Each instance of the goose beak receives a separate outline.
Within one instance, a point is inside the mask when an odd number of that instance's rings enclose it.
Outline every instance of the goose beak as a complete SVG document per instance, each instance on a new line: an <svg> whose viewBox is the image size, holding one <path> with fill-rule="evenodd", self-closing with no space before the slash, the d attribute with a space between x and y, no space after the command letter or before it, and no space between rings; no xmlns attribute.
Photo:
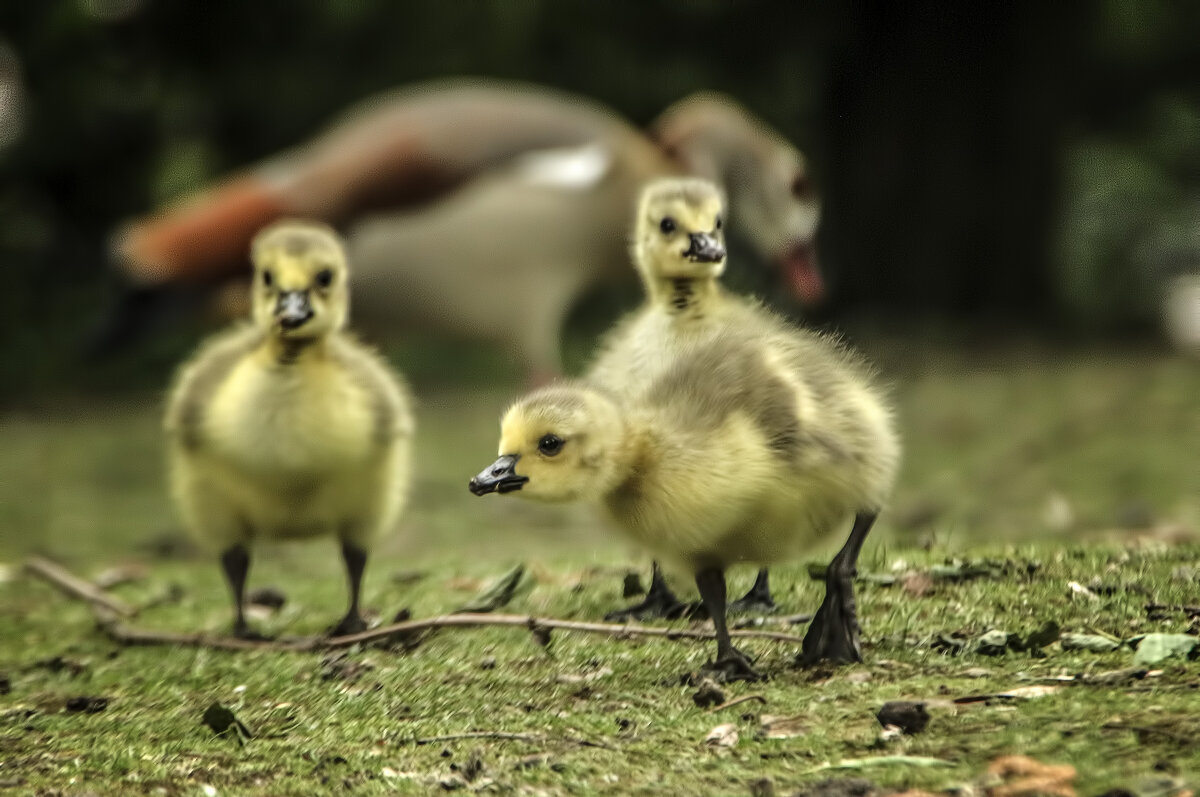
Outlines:
<svg viewBox="0 0 1200 797"><path fill-rule="evenodd" d="M684 256L695 262L710 263L720 262L727 255L724 248L713 235L706 233L689 233L690 247L684 252Z"/></svg>
<svg viewBox="0 0 1200 797"><path fill-rule="evenodd" d="M470 480L468 487L473 494L480 496L493 492L504 493L520 490L525 483L529 481L528 477L517 475L514 470L516 464L519 459L519 455L505 455L500 457L491 465L486 468Z"/></svg>
<svg viewBox="0 0 1200 797"><path fill-rule="evenodd" d="M275 310L275 318L284 330L292 330L301 326L313 317L313 311L306 291L283 291L279 295Z"/></svg>

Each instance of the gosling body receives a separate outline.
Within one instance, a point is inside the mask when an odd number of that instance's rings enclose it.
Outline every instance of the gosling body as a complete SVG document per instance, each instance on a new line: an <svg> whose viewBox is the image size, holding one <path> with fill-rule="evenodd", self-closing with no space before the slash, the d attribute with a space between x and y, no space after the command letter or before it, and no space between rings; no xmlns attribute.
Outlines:
<svg viewBox="0 0 1200 797"><path fill-rule="evenodd" d="M266 229L255 241L254 321L217 336L181 369L169 401L166 419L172 494L188 528L196 538L219 554L235 597L235 633L250 636L241 606L251 544L261 539L296 539L330 534L340 541L350 580L351 606L335 632L350 633L365 628L357 602L368 550L395 523L404 505L413 422L407 389L381 358L345 332L347 270L341 244L331 231L318 225L284 222Z"/></svg>
<svg viewBox="0 0 1200 797"><path fill-rule="evenodd" d="M799 331L766 314L757 329L720 328L707 343L677 358L634 397L621 397L585 383L552 386L518 401L502 419L500 459L472 480L473 493L520 491L527 498L553 501L590 499L600 504L620 529L660 557L692 572L718 633L717 671L729 678L759 678L747 658L732 646L725 623L725 569L738 562L770 563L791 558L826 538L849 516L856 517L850 540L830 569L834 582L806 639L805 659L860 657L852 594L843 590L863 539L888 495L900 453L888 409L861 362L830 339ZM772 346L763 346L759 334L765 330Z"/></svg>

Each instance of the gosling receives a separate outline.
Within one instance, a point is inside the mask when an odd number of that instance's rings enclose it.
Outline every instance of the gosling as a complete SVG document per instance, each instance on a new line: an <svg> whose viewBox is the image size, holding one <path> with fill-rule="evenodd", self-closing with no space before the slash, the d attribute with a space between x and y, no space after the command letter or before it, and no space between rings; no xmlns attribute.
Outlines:
<svg viewBox="0 0 1200 797"><path fill-rule="evenodd" d="M724 291L719 281L727 263L724 230L725 203L719 188L707 180L692 178L667 178L648 183L641 193L635 217L631 255L645 292L646 301L606 335L585 378L622 396L640 391L682 353L697 346L747 310L747 301ZM679 617L691 609L670 590L656 561L645 599L634 605L606 614L606 620L619 620L652 616ZM749 592L729 606L732 611L774 611L767 570L762 568Z"/></svg>
<svg viewBox="0 0 1200 797"><path fill-rule="evenodd" d="M689 351L665 369L639 397L619 401L616 395L583 382L552 385L520 399L502 418L499 458L469 482L473 494L520 492L523 497L545 501L597 500L619 528L661 558L691 571L716 630L717 656L711 668L724 679L759 679L749 659L732 645L726 623L725 568L740 562L767 564L791 557L824 539L846 516L855 516L849 538L828 567L825 597L803 641L802 662L862 660L852 581L859 551L890 490L900 452L889 411L863 364L833 342L764 317L770 346L761 345L760 330L720 329L705 346Z"/></svg>
<svg viewBox="0 0 1200 797"><path fill-rule="evenodd" d="M294 539L333 534L339 541L349 583L349 609L330 634L350 634L366 629L359 605L362 579L371 544L396 522L405 500L413 422L408 389L382 358L344 331L348 316L348 269L342 242L329 227L308 221L284 220L262 230L251 243L254 276L252 320L211 338L180 370L170 394L165 421L172 495L187 528L200 542L217 552L234 599L234 635L246 638L261 638L246 623L242 602L252 543L261 539Z"/></svg>

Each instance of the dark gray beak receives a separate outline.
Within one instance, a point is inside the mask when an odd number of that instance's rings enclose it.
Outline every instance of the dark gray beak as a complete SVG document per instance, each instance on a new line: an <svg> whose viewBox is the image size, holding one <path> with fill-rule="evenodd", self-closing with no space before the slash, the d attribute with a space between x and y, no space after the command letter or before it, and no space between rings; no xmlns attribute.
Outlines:
<svg viewBox="0 0 1200 797"><path fill-rule="evenodd" d="M307 291L285 291L280 293L275 310L275 316L283 329L287 330L296 329L312 318L313 313L309 300Z"/></svg>
<svg viewBox="0 0 1200 797"><path fill-rule="evenodd" d="M716 237L708 233L689 233L690 245L688 250L684 252L684 256L695 262L715 263L721 261L726 255L726 251Z"/></svg>
<svg viewBox="0 0 1200 797"><path fill-rule="evenodd" d="M517 475L514 470L516 464L519 459L519 455L505 455L500 457L490 466L471 479L468 486L472 493L479 496L494 492L505 493L520 490L525 483L529 481L528 477Z"/></svg>

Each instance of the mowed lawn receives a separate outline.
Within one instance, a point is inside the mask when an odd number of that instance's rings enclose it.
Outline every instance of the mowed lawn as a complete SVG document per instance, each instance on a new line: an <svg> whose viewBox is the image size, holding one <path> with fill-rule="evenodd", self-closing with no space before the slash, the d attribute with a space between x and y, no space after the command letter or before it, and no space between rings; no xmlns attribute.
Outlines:
<svg viewBox="0 0 1200 797"><path fill-rule="evenodd" d="M988 787L989 763L1015 752L1077 769L1073 780L1052 769L1044 785L1095 795L1117 786L1143 793L1177 794L1200 767L1200 662L1182 657L1134 667L1139 635L1198 632L1200 590L1200 365L1159 351L915 345L883 339L864 345L893 387L907 455L895 499L864 551L859 601L866 661L861 665L798 669L791 643L753 639L741 643L770 677L766 683L723 685L727 708L698 707L691 675L713 654L710 642L553 633L545 646L523 629L444 629L406 645L371 646L330 654L118 646L97 630L89 609L20 571L23 558L40 553L91 579L123 567L132 578L111 592L140 610L135 625L162 630L220 632L229 624L229 600L216 563L188 546L165 495L158 395L58 399L0 416L0 788L31 794L422 794L442 790L543 794L734 794L803 792L845 795L875 789ZM623 575L649 569L645 556L610 533L586 507L548 507L466 492L466 480L494 458L498 419L515 387L474 388L461 382L454 389L417 386L420 425L411 508L369 564L364 603L385 623L403 608L419 618L455 610L519 563L527 574L505 612L596 622L622 601ZM255 558L250 586L276 586L287 597L282 609L255 613L261 629L282 637L320 634L344 609L344 579L331 540L264 548ZM789 617L815 611L823 586L798 562L773 570L780 611L759 621L762 628L803 635ZM924 700L931 720L919 734L884 735L874 713L891 700ZM201 719L214 702L231 710L253 735L215 734ZM1112 639L1119 646L1106 652L1072 649L1046 623L1065 633ZM845 536L841 529L809 562L823 562ZM989 630L1009 634L997 649L978 642ZM753 572L731 572L731 592L748 586ZM723 745L704 741L722 724Z"/></svg>

